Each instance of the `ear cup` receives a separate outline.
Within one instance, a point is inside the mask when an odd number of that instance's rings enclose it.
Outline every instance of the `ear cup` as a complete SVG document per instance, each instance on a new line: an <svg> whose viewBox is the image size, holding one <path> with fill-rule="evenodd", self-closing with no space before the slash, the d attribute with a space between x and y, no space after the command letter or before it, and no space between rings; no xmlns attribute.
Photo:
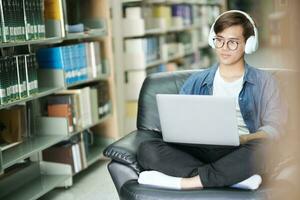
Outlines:
<svg viewBox="0 0 300 200"><path fill-rule="evenodd" d="M208 39L208 44L213 48L215 48L214 41L213 40L216 35L214 31L213 30L213 25L212 28L210 31Z"/></svg>
<svg viewBox="0 0 300 200"><path fill-rule="evenodd" d="M247 40L245 46L245 52L246 54L250 54L256 51L256 38L254 36L250 36Z"/></svg>

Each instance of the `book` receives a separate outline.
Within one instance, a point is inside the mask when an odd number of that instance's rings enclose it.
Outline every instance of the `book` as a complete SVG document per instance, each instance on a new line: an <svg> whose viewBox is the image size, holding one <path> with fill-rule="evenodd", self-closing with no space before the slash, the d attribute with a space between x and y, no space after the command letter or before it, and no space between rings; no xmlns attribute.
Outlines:
<svg viewBox="0 0 300 200"><path fill-rule="evenodd" d="M48 112L48 116L51 117L66 117L68 120L69 127L69 131L70 133L74 131L74 126L73 121L72 110L71 105L67 104L48 104L47 108Z"/></svg>
<svg viewBox="0 0 300 200"><path fill-rule="evenodd" d="M70 143L66 143L66 144L58 146L58 145L51 147L42 151L42 156L44 161L54 162L59 163L69 164L72 168L73 173L75 173L75 166L73 156L73 152L72 147L74 146Z"/></svg>
<svg viewBox="0 0 300 200"><path fill-rule="evenodd" d="M7 110L0 110L0 144L1 150L4 150L20 143L23 141L22 135L25 135L26 131L26 120L25 107L23 106L17 106Z"/></svg>
<svg viewBox="0 0 300 200"><path fill-rule="evenodd" d="M89 78L87 62L87 47L86 43L78 43L80 44L62 46L60 47L44 48L37 50L37 58L39 65L41 69L59 69L64 71L64 77L66 85L70 85L80 81L86 80Z"/></svg>
<svg viewBox="0 0 300 200"><path fill-rule="evenodd" d="M79 160L76 147L76 144L73 144L72 147L72 155L74 163L74 173L78 173L80 171L79 164Z"/></svg>
<svg viewBox="0 0 300 200"><path fill-rule="evenodd" d="M90 97L91 105L92 123L95 123L99 121L100 114L99 116L98 112L99 107L98 104L98 92L97 88L91 88L90 91Z"/></svg>
<svg viewBox="0 0 300 200"><path fill-rule="evenodd" d="M76 130L80 130L84 128L85 120L83 117L82 112L83 112L82 109L84 108L84 104L83 106L82 103L80 96L82 95L81 90L77 89L71 89L73 90L68 89L70 90L64 90L57 93L57 95L71 95L74 103L73 106L73 107L75 114L76 121L77 127L76 125Z"/></svg>
<svg viewBox="0 0 300 200"><path fill-rule="evenodd" d="M65 105L69 105L71 109L72 121L73 128L74 130L78 130L77 123L78 120L77 119L79 114L78 113L77 108L78 110L76 103L77 105L76 99L72 96L74 95L54 95L47 97L47 105L60 105L64 104Z"/></svg>
<svg viewBox="0 0 300 200"><path fill-rule="evenodd" d="M109 87L108 82L106 81L100 81L97 85L92 88L95 88L97 90L98 106L98 115L99 119L105 116L111 112L110 102Z"/></svg>
<svg viewBox="0 0 300 200"><path fill-rule="evenodd" d="M27 97L28 95L28 91L26 79L26 74L25 61L25 57L23 56L15 56L16 60L17 58L18 69L20 81L20 97L23 98Z"/></svg>
<svg viewBox="0 0 300 200"><path fill-rule="evenodd" d="M64 90L57 93L57 94L62 95L70 94L75 95L77 100L76 100L78 108L80 115L79 119L77 120L79 127L85 128L85 127L89 126L93 123L92 118L91 104L90 93L91 88L89 87L83 87L85 88L78 89L74 89Z"/></svg>
<svg viewBox="0 0 300 200"><path fill-rule="evenodd" d="M88 168L86 167L88 166L87 163L86 149L85 147L84 138L83 134L80 134L80 141L79 143L80 155L82 163L82 169Z"/></svg>
<svg viewBox="0 0 300 200"><path fill-rule="evenodd" d="M45 27L46 37L65 37L65 31L63 14L62 5L62 0L44 0L44 7L45 11L44 13L45 23Z"/></svg>
<svg viewBox="0 0 300 200"><path fill-rule="evenodd" d="M38 93L38 88L37 71L37 64L34 53L29 55L25 55L25 61L26 77L28 93L28 96Z"/></svg>
<svg viewBox="0 0 300 200"><path fill-rule="evenodd" d="M87 46L85 47L86 51L87 68L88 78L91 79L99 77L102 73L102 65L100 56L101 56L100 44L97 42L89 42L84 44Z"/></svg>
<svg viewBox="0 0 300 200"><path fill-rule="evenodd" d="M7 102L7 98L5 84L5 80L4 76L5 70L4 66L3 59L0 59L0 104L5 104Z"/></svg>
<svg viewBox="0 0 300 200"><path fill-rule="evenodd" d="M4 15L3 4L1 0L0 2L0 24L1 22L0 27L0 33L1 37L0 40L1 42L5 42L7 41L6 36L6 31L5 26Z"/></svg>

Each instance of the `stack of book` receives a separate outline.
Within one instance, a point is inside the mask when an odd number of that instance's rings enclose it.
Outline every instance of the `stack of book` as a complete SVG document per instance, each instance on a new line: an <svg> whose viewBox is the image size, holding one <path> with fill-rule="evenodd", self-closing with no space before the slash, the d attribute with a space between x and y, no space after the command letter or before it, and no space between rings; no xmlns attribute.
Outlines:
<svg viewBox="0 0 300 200"><path fill-rule="evenodd" d="M78 173L79 172L87 167L84 143L81 138L77 136L68 141L66 141L59 143L58 144L47 149L42 152L43 160L51 162L62 163L71 165L73 173L74 174Z"/></svg>
<svg viewBox="0 0 300 200"><path fill-rule="evenodd" d="M92 87L86 87L79 89L75 89L62 91L55 95L50 96L46 98L47 108L46 114L50 117L64 117L68 119L69 125L69 132L78 131L85 129L85 128L97 123L99 120L110 112L110 103L108 89L108 82L101 82L97 85Z"/></svg>
<svg viewBox="0 0 300 200"><path fill-rule="evenodd" d="M174 4L176 5L172 5L171 8L172 12L173 26L177 27L180 26L188 26L193 24L193 18L192 9L191 5L185 4ZM176 22L177 20L179 23L178 25Z"/></svg>
<svg viewBox="0 0 300 200"><path fill-rule="evenodd" d="M94 88L92 88L97 90L98 104L98 112L99 118L101 118L111 113L110 95L109 94L109 85L107 81L100 81L98 85L94 86Z"/></svg>
<svg viewBox="0 0 300 200"><path fill-rule="evenodd" d="M44 7L43 0L0 0L0 11L1 19L0 17L1 24L0 28L1 38L0 37L1 42L9 42L29 40L39 39L45 37Z"/></svg>
<svg viewBox="0 0 300 200"><path fill-rule="evenodd" d="M160 51L159 38L157 37L146 37L148 38L143 38L127 39L125 42L125 50L127 55L135 54L139 54L142 53L141 57L143 57L145 62L145 64L150 63L160 58ZM129 68L131 68L131 66L126 66ZM128 65L130 65L130 62L128 62Z"/></svg>
<svg viewBox="0 0 300 200"><path fill-rule="evenodd" d="M95 42L91 42L87 43L82 43L71 45L57 47L47 48L42 48L37 51L37 59L41 69L64 70L64 78L67 85L73 84L78 82L95 78L99 77L101 73L100 47L99 43Z"/></svg>
<svg viewBox="0 0 300 200"><path fill-rule="evenodd" d="M172 11L170 6L164 5L160 5L158 6L154 6L153 9L153 15L154 19L163 19L164 23L163 22L163 27L160 28L165 29L169 29L173 26L172 17Z"/></svg>
<svg viewBox="0 0 300 200"><path fill-rule="evenodd" d="M18 100L32 95L38 92L37 66L36 59L34 53L29 55L21 55L10 57L5 57L0 59L0 104L4 104Z"/></svg>

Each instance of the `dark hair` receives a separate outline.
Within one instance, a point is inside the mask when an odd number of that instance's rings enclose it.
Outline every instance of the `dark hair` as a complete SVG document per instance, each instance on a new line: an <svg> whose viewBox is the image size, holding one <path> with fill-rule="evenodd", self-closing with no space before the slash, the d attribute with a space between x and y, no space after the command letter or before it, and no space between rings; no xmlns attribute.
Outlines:
<svg viewBox="0 0 300 200"><path fill-rule="evenodd" d="M216 34L221 32L227 28L237 25L241 25L243 29L243 35L246 41L250 36L254 35L254 31L252 23L249 20L244 14L236 12L228 12L230 13L226 13L219 17L214 26L214 31Z"/></svg>

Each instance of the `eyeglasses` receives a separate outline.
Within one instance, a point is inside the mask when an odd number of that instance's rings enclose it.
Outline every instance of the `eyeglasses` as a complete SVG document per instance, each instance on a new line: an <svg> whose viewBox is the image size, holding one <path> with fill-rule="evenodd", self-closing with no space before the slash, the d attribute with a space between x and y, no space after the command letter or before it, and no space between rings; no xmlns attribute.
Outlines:
<svg viewBox="0 0 300 200"><path fill-rule="evenodd" d="M229 50L233 51L237 49L239 44L240 43L234 40L228 40L227 43L225 39L219 38L213 38L213 41L216 48L222 48L224 46L225 42L226 42L227 47Z"/></svg>

